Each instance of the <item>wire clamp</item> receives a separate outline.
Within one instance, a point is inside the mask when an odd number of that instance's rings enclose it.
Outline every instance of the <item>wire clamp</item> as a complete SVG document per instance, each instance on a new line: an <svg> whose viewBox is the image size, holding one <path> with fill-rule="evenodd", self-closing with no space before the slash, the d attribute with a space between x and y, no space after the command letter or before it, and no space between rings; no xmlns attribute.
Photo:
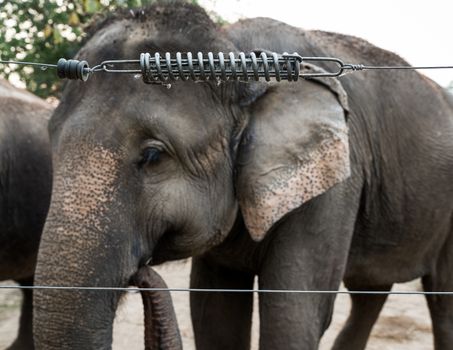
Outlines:
<svg viewBox="0 0 453 350"><path fill-rule="evenodd" d="M88 61L82 61L71 59L67 60L63 58L60 58L57 63L57 76L62 79L64 78L76 80L77 79L84 81L87 80L91 71L87 62Z"/></svg>

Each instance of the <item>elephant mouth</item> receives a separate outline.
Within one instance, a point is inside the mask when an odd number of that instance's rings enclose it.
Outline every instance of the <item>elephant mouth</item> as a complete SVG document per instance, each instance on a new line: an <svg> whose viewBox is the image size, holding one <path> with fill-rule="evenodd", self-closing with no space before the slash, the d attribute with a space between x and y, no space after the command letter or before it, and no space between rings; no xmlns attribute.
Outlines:
<svg viewBox="0 0 453 350"><path fill-rule="evenodd" d="M192 256L200 255L212 248L220 244L224 241L230 230L219 229L215 229L210 232L200 232L198 236L192 237L184 231L170 230L166 231L156 243L153 250L152 256L149 260L149 265L158 265L167 262L177 260L186 259ZM191 237L190 239L186 239L186 237Z"/></svg>

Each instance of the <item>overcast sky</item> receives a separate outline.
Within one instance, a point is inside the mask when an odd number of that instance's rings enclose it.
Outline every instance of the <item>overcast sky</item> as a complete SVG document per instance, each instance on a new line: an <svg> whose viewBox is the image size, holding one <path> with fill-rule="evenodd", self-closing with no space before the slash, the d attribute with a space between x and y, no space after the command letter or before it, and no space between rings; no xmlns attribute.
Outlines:
<svg viewBox="0 0 453 350"><path fill-rule="evenodd" d="M199 0L200 4L209 10L213 10L226 20L233 22L240 18L265 16L277 19L293 25L307 29L318 29L355 35L363 38L378 46L397 53L413 65L453 65L453 0L426 0L422 1L392 0L369 1L365 0L316 0L312 1L296 0ZM453 69L422 72L446 87L453 79Z"/></svg>

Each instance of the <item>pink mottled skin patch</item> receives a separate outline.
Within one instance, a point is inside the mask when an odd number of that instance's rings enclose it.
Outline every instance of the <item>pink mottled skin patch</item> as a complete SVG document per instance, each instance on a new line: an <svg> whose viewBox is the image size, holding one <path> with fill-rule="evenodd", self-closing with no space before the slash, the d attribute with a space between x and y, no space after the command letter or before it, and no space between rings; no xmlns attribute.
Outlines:
<svg viewBox="0 0 453 350"><path fill-rule="evenodd" d="M101 208L111 199L113 190L113 185L117 176L116 171L118 167L117 161L113 153L100 146L96 146L85 151L81 148L81 163L71 161L67 165L72 170L66 169L70 177L56 176L57 181L62 181L59 187L60 190L62 210L65 215L70 216L77 216L77 220L81 222L85 221L93 212L97 212Z"/></svg>
<svg viewBox="0 0 453 350"><path fill-rule="evenodd" d="M105 217L115 192L115 187L114 183L118 175L118 162L117 155L99 145L79 145L77 152L62 159L56 166L56 172L54 178L52 200L42 239L44 248L51 250L64 247L74 253L69 254L65 264L68 269L79 272L82 268L88 276L92 273L91 269L81 263L80 255L87 256L86 264L88 264L90 254L99 254L99 245L105 241L98 236L108 234L105 220L102 224L101 220ZM47 255L48 262L54 258L55 251ZM66 272L62 272L60 276L65 276ZM57 266L61 265L52 261ZM47 241L50 245L44 245ZM36 274L40 274L39 268Z"/></svg>
<svg viewBox="0 0 453 350"><path fill-rule="evenodd" d="M262 182L257 184L250 200L242 204L242 210L245 222L253 239L259 242L271 226L289 212L299 207L304 203L323 193L336 184L350 177L350 167L349 150L347 133L345 132L332 138L326 139L314 150L302 162L283 168L279 168L272 173L272 181L267 180L268 174L264 174L261 178Z"/></svg>

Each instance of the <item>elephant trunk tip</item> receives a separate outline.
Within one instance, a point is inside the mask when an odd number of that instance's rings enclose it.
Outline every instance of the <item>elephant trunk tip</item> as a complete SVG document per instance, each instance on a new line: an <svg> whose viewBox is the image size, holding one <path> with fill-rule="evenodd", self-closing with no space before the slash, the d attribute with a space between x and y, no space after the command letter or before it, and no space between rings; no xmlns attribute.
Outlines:
<svg viewBox="0 0 453 350"><path fill-rule="evenodd" d="M182 350L182 343L175 313L172 302L171 296L166 284L160 275L149 266L142 266L132 278L132 283L140 288L152 289L154 290L140 290L144 307L145 333L145 350Z"/></svg>

